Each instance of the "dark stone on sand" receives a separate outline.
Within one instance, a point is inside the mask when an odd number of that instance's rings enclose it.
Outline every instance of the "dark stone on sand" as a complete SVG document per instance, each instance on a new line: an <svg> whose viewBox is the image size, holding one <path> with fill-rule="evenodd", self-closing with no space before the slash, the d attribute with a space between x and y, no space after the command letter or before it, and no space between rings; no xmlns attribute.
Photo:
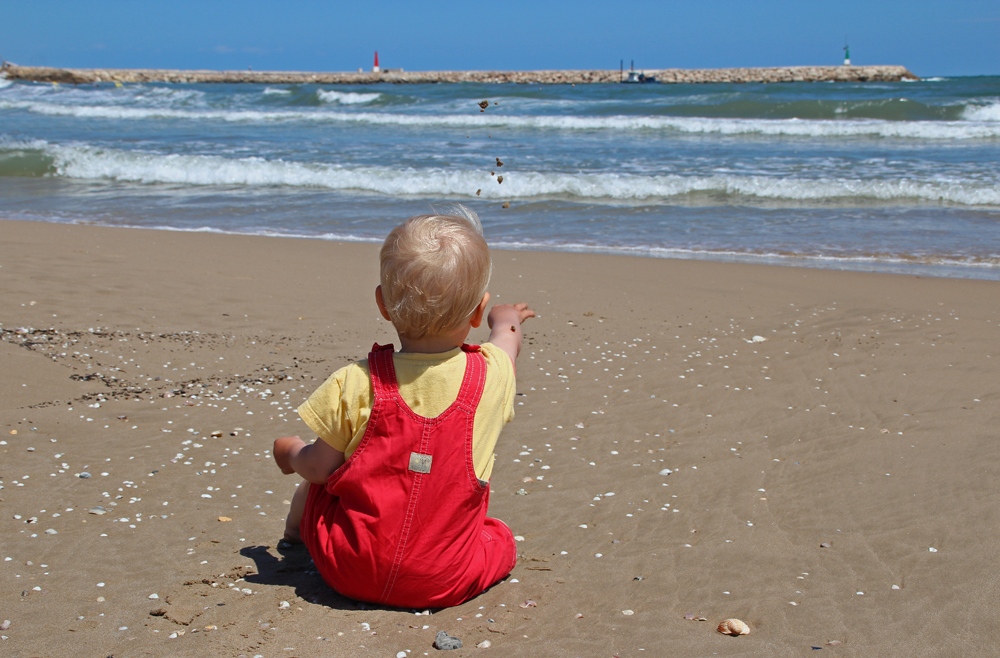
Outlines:
<svg viewBox="0 0 1000 658"><path fill-rule="evenodd" d="M463 646L462 641L458 638L450 635L445 631L438 631L434 644L434 647L440 650L450 650L459 649Z"/></svg>

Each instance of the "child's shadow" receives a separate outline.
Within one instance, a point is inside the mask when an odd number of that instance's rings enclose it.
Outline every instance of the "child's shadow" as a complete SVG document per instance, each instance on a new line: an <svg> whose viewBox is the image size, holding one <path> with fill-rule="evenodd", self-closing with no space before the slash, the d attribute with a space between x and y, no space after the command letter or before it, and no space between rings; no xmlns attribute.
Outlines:
<svg viewBox="0 0 1000 658"><path fill-rule="evenodd" d="M245 576L244 581L258 585L289 586L293 587L297 596L312 603L340 610L355 610L394 609L353 600L342 596L327 585L318 572L305 546L300 544L294 545L281 541L274 550L280 557L273 555L269 546L253 546L242 548L239 553L255 562L257 573Z"/></svg>

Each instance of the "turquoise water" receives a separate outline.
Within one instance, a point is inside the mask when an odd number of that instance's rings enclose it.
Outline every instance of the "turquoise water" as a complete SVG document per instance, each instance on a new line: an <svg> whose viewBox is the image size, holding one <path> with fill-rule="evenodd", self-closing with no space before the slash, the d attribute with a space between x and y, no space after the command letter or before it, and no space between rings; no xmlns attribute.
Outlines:
<svg viewBox="0 0 1000 658"><path fill-rule="evenodd" d="M404 217L463 202L481 214L490 243L503 248L586 251L666 257L713 259L1000 279L1000 77L968 77L900 83L838 84L601 85L561 86L469 85L276 86L163 84L71 86L0 81L0 214L19 219L353 240L379 240ZM476 103L491 101L484 113Z"/></svg>

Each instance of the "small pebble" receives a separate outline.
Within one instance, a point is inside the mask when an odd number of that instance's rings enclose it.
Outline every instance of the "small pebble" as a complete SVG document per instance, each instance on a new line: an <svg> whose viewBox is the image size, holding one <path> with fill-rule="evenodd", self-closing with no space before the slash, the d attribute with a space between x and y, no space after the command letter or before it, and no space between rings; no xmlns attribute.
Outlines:
<svg viewBox="0 0 1000 658"><path fill-rule="evenodd" d="M11 621L9 620L4 620L0 625L0 631L5 631L9 629L11 625Z"/></svg>
<svg viewBox="0 0 1000 658"><path fill-rule="evenodd" d="M148 596L148 599L152 600L156 600L160 598L159 597L157 593L153 593Z"/></svg>
<svg viewBox="0 0 1000 658"><path fill-rule="evenodd" d="M78 477L81 479L88 479L92 477L92 475L88 472L81 472Z"/></svg>
<svg viewBox="0 0 1000 658"><path fill-rule="evenodd" d="M622 610L622 614L626 616L630 616L634 615L634 611L630 609L625 609L627 610Z"/></svg>
<svg viewBox="0 0 1000 658"><path fill-rule="evenodd" d="M279 604L279 609L283 610L291 608L289 602L285 601L281 601Z"/></svg>
<svg viewBox="0 0 1000 658"><path fill-rule="evenodd" d="M488 640L484 640L476 645L476 647L481 649L486 648L490 648L492 645L490 641Z"/></svg>

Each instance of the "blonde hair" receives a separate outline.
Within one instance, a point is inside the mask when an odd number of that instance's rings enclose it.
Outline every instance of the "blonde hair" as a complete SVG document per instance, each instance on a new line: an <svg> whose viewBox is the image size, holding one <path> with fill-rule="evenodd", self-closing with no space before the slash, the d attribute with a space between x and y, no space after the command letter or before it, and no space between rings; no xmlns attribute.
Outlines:
<svg viewBox="0 0 1000 658"><path fill-rule="evenodd" d="M492 268L488 246L483 236L481 223L475 213L463 206L457 206L447 215L430 214L412 217L390 232L380 251L380 278L383 300L398 334L415 339L430 335L442 335L457 328L472 315L486 291Z"/></svg>

